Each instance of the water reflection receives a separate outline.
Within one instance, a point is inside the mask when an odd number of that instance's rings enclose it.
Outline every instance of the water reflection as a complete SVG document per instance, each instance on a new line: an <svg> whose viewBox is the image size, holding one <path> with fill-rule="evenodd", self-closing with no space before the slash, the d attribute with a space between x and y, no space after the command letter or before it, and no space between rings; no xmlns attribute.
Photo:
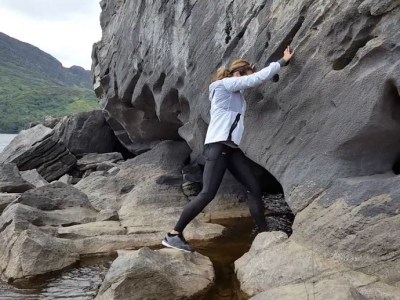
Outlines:
<svg viewBox="0 0 400 300"><path fill-rule="evenodd" d="M193 243L198 252L209 257L213 264L215 272L216 278L215 286L206 297L207 300L236 300L240 299L240 293L239 286L236 281L236 276L234 272L234 261L248 251L255 236L254 230L254 224L252 218L242 218L238 219L231 219L219 220L216 222L226 227L227 228L223 236L214 239L209 241L197 241Z"/></svg>
<svg viewBox="0 0 400 300"><path fill-rule="evenodd" d="M39 300L62 299L72 299L87 300L94 299L105 275L115 257L108 257L106 258L90 258L82 260L81 263L73 268L65 270L52 278L48 276L44 277L39 277L29 281L17 283L19 288L0 282L0 300L28 300L32 299Z"/></svg>

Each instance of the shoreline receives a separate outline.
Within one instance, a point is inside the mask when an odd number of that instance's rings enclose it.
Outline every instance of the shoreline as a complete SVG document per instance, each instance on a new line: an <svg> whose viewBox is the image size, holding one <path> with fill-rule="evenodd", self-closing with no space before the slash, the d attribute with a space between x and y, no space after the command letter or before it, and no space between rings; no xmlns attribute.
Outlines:
<svg viewBox="0 0 400 300"><path fill-rule="evenodd" d="M10 143L12 139L18 135L18 134L0 133L0 154L3 151L6 146Z"/></svg>

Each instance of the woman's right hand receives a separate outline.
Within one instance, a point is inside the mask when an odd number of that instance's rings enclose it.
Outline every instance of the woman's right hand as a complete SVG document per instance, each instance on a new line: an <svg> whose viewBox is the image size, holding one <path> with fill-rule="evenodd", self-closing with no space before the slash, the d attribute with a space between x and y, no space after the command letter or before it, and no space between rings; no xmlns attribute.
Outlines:
<svg viewBox="0 0 400 300"><path fill-rule="evenodd" d="M286 63L291 59L294 54L294 50L291 49L289 45L284 51L284 54L283 59L284 59Z"/></svg>

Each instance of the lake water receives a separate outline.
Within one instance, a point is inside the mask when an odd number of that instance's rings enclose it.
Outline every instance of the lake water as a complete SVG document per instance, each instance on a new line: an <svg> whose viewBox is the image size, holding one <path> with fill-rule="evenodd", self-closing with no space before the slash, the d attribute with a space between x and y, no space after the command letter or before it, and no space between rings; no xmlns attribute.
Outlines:
<svg viewBox="0 0 400 300"><path fill-rule="evenodd" d="M16 135L17 134L0 134L0 154L3 150L11 141Z"/></svg>

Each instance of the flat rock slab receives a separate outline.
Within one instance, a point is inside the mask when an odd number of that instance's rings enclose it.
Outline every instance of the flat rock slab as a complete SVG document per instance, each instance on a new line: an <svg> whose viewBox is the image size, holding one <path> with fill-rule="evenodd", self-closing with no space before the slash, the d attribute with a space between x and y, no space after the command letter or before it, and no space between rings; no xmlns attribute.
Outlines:
<svg viewBox="0 0 400 300"><path fill-rule="evenodd" d="M76 166L80 171L84 171L90 169L95 169L100 166L100 167L104 165L106 163L115 163L119 161L123 160L122 154L117 152L114 152L110 153L104 153L100 154L94 153L87 154L85 155L77 161L77 166Z"/></svg>
<svg viewBox="0 0 400 300"><path fill-rule="evenodd" d="M102 221L98 222L92 222L90 223L58 228L58 235L61 237L75 238L80 237L87 237L105 235L122 235L126 234L126 229L121 226L120 222L116 221Z"/></svg>
<svg viewBox="0 0 400 300"><path fill-rule="evenodd" d="M28 229L31 224L37 226L68 226L72 224L80 224L92 222L96 221L97 213L91 209L85 208L74 207L61 210L48 211L44 211L25 205L18 203L10 205L5 209L0 217L0 229L2 230L10 224L13 223L17 224L22 230ZM0 236L2 233L0 230Z"/></svg>
<svg viewBox="0 0 400 300"><path fill-rule="evenodd" d="M24 204L38 209L47 211L54 210L58 210L67 208L72 207L82 207L86 208L93 209L93 207L89 201L87 196L83 193L77 189L64 183L60 182L54 182L54 183L28 191L22 194L20 198L18 199L18 203Z"/></svg>
<svg viewBox="0 0 400 300"><path fill-rule="evenodd" d="M171 249L151 250L147 247L136 251L123 251L119 252L119 256L112 264L98 293L97 300L105 300L128 299L134 300L151 299L179 300L180 299L204 299L205 295L213 285L215 276L213 266L210 259L198 253L187 253Z"/></svg>

